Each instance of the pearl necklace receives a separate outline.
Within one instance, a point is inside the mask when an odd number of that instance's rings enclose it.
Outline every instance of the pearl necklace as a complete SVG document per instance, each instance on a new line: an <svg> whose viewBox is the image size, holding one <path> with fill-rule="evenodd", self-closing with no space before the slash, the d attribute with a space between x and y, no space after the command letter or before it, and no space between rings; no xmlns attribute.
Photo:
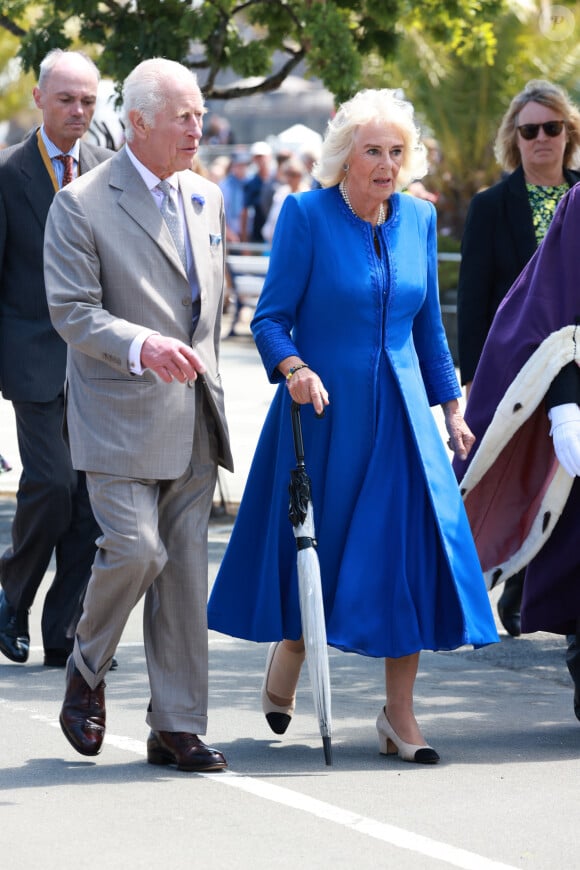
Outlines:
<svg viewBox="0 0 580 870"><path fill-rule="evenodd" d="M344 200L351 213L360 219L361 219L352 206L346 187L345 180L344 178L339 185L339 189ZM384 204L380 203L376 225L379 226L385 222L386 218Z"/></svg>

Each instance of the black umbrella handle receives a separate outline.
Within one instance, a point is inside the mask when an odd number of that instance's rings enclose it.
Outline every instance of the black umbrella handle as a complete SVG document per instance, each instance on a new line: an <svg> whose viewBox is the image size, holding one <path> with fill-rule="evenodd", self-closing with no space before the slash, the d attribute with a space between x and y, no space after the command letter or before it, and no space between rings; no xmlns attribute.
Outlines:
<svg viewBox="0 0 580 870"><path fill-rule="evenodd" d="M292 400L291 413L293 438L294 444L294 448L297 464L299 468L304 468L304 450L302 432L300 417L300 404Z"/></svg>

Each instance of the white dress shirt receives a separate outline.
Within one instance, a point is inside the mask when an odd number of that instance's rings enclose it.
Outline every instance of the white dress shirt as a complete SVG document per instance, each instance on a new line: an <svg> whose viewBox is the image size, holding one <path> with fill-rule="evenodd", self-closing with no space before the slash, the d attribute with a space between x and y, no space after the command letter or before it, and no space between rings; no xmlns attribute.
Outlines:
<svg viewBox="0 0 580 870"><path fill-rule="evenodd" d="M186 223L181 193L179 189L178 177L176 173L164 179L171 185L171 195L180 217L186 252L187 270L188 277L192 291L192 303L199 299L199 288L194 266L192 250ZM131 150L130 145L125 145L127 154L153 197L160 211L165 196L158 187L161 180L140 161ZM132 374L141 375L144 370L141 364L141 351L144 343L150 335L159 334L153 330L145 329L136 336L131 344L129 352L129 367Z"/></svg>

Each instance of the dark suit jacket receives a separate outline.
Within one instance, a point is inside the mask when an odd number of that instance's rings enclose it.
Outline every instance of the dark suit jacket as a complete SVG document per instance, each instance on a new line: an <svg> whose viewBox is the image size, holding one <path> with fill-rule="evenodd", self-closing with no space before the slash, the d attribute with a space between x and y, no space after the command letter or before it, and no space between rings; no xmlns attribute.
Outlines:
<svg viewBox="0 0 580 870"><path fill-rule="evenodd" d="M67 346L51 325L46 297L43 270L43 247L45 223L54 194L54 188L39 151L35 131L23 142L0 152L0 388L5 399L23 402L49 402L64 388ZM81 142L79 171L84 173L113 155L108 150Z"/></svg>
<svg viewBox="0 0 580 870"><path fill-rule="evenodd" d="M516 171L499 183L475 196L470 205L464 231L458 291L458 345L462 384L472 380L492 321L499 304L537 248L533 224L533 218L526 188L523 170L520 166ZM565 170L565 178L571 186L580 180L580 172Z"/></svg>

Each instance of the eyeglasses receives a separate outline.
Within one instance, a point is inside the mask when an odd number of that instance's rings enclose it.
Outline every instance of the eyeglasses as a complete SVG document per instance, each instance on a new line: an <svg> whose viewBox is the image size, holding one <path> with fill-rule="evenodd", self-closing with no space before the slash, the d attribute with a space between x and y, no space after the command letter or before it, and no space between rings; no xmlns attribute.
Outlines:
<svg viewBox="0 0 580 870"><path fill-rule="evenodd" d="M530 123L519 126L517 128L523 139L530 141L536 139L539 133L540 127L548 137L554 138L560 135L564 127L566 122L562 120L560 121L550 121L539 124Z"/></svg>

